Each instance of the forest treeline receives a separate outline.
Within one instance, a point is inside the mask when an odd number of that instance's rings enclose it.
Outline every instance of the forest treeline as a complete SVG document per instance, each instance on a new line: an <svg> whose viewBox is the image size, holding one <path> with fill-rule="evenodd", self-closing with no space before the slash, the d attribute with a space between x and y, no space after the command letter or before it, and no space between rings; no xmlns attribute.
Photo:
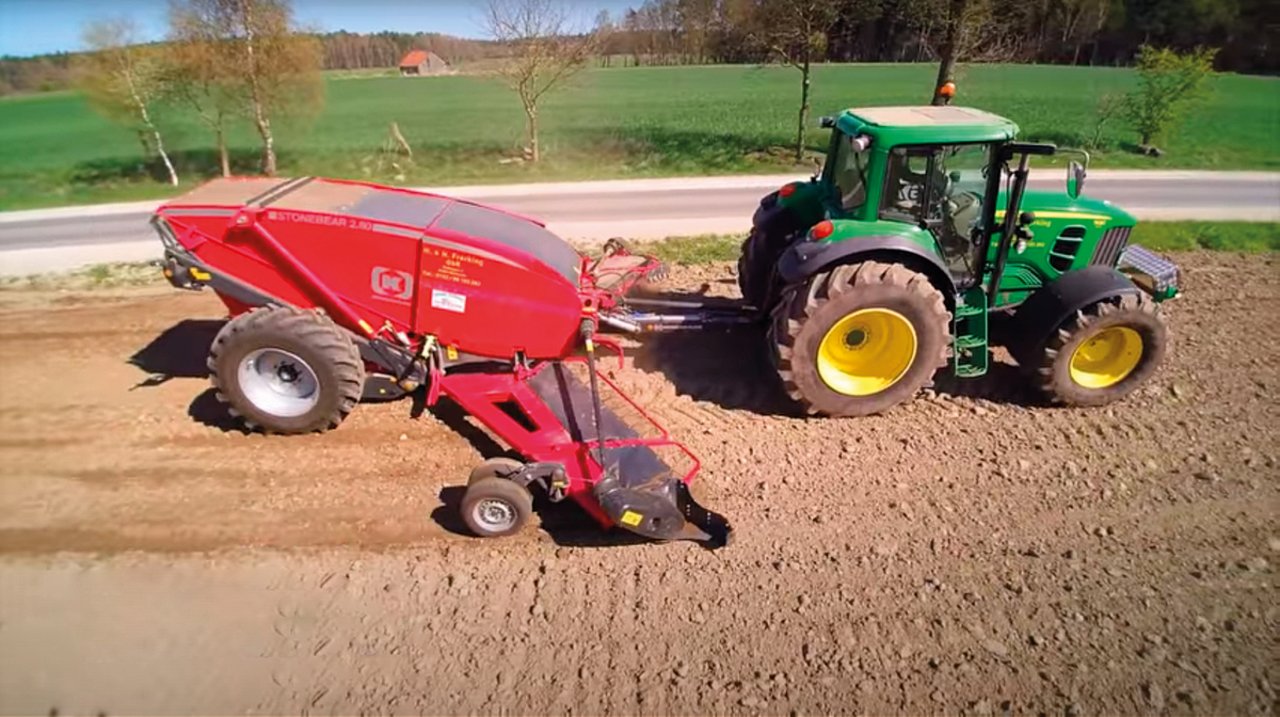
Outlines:
<svg viewBox="0 0 1280 717"><path fill-rule="evenodd" d="M971 30L960 60L972 62L1014 62L1095 65L1131 65L1143 44L1186 50L1199 46L1218 47L1217 70L1265 74L1280 73L1280 19L1271 0L968 0L964 11ZM619 16L595 19L610 30L600 50L615 65L654 65L767 62L773 59L766 43L756 41L762 33L760 0L648 0ZM938 60L947 16L955 0L831 0L838 6L837 21L826 30L818 61L857 62L924 62ZM429 49L463 70L470 63L507 54L502 43L431 33L389 31L374 33L329 32L318 35L325 70L392 68L409 49ZM71 85L70 69L73 52L25 58L0 57L0 94L61 89Z"/></svg>

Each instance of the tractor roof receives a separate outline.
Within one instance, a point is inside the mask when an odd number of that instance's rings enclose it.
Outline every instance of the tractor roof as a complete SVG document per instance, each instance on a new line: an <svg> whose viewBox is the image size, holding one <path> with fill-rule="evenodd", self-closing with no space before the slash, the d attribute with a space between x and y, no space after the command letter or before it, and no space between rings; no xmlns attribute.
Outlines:
<svg viewBox="0 0 1280 717"><path fill-rule="evenodd" d="M1017 125L1008 119L977 109L955 106L902 106L886 107L850 108L839 115L836 124L841 131L851 136L861 133L868 134L888 145L996 141L1014 139L1018 130Z"/></svg>

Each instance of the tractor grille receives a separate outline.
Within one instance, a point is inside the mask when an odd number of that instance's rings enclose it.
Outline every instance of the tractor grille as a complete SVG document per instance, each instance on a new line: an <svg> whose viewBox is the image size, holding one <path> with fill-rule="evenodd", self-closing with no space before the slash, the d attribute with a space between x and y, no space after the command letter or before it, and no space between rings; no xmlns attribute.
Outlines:
<svg viewBox="0 0 1280 717"><path fill-rule="evenodd" d="M1114 227L1106 231L1097 245L1090 263L1092 265L1099 265L1113 267L1117 264L1121 253L1127 244L1132 227Z"/></svg>

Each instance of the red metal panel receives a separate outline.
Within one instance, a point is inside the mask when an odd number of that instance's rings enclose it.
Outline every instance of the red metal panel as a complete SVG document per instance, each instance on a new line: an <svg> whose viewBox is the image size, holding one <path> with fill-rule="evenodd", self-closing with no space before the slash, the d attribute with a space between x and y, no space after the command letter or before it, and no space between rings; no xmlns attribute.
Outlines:
<svg viewBox="0 0 1280 717"><path fill-rule="evenodd" d="M497 243L448 232L435 232L423 238L418 276L419 291L415 331L437 335L442 342L471 353L509 359L518 350L533 358L557 358L572 352L583 311L577 288L545 265Z"/></svg>
<svg viewBox="0 0 1280 717"><path fill-rule="evenodd" d="M418 258L418 231L411 227L373 222L344 215L267 209L259 213L258 221L297 262L315 275L318 287L331 292L347 302L354 314L377 328L389 320L396 330L407 330L411 327L414 290L413 274Z"/></svg>

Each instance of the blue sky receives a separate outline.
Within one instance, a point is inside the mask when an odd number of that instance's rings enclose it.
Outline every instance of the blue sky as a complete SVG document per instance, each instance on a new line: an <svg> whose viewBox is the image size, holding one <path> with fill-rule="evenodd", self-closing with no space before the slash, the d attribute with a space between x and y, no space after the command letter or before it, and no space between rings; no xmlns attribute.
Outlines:
<svg viewBox="0 0 1280 717"><path fill-rule="evenodd" d="M135 22L145 40L161 39L165 34L168 3L164 0L0 0L0 55L28 55L81 49L80 33L83 25L92 20L110 17L129 17ZM466 37L482 37L483 30L479 23L483 5L481 0L293 0L294 12L301 23L323 30L437 32ZM643 0L565 0L584 26L589 25L600 9L607 9L616 16Z"/></svg>

